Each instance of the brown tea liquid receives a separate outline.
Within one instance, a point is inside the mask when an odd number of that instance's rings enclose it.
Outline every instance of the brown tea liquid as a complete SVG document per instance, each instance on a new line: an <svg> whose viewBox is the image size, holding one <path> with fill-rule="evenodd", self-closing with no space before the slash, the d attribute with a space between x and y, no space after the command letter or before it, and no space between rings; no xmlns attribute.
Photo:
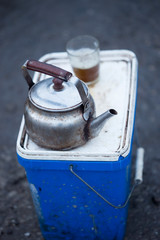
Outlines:
<svg viewBox="0 0 160 240"><path fill-rule="evenodd" d="M72 67L75 74L79 79L85 82L89 85L96 82L98 80L99 74L99 49L95 50L88 48L81 48L81 49L70 51L70 55L69 55Z"/></svg>
<svg viewBox="0 0 160 240"><path fill-rule="evenodd" d="M97 65L90 68L84 69L77 68L73 67L74 72L77 77L81 80L87 83L92 82L93 82L98 79L99 73L99 64L97 64Z"/></svg>

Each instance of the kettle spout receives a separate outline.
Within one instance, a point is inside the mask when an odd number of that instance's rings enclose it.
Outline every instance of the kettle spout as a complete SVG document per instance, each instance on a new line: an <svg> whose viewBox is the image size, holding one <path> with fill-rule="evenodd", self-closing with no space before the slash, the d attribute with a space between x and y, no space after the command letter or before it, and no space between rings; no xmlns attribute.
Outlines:
<svg viewBox="0 0 160 240"><path fill-rule="evenodd" d="M109 118L113 116L118 114L116 110L112 109L110 109L99 116L95 118L92 119L90 123L90 134L89 134L90 136L88 137L93 138L99 135L100 132L107 120Z"/></svg>

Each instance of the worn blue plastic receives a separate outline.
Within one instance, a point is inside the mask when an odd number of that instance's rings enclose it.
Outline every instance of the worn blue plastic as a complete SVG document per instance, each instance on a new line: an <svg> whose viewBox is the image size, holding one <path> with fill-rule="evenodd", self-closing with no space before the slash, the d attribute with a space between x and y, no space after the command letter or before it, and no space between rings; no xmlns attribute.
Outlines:
<svg viewBox="0 0 160 240"><path fill-rule="evenodd" d="M53 239L72 239L76 240L83 239L116 240L121 240L124 236L127 214L127 206L122 209L116 209L110 206L70 172L69 167L72 164L76 173L80 176L109 201L116 205L120 205L124 203L129 193L130 178L131 154L129 154L126 158L120 157L119 161L107 162L103 162L69 161L37 160L23 159L22 157L18 156L19 163L25 168L32 195L39 221L42 233L46 240Z"/></svg>

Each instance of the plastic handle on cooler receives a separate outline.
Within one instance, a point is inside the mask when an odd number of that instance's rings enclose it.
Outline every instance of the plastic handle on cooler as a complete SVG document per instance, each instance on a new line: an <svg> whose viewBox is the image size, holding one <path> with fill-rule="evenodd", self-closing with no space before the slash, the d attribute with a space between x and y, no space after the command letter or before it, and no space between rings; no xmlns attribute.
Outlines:
<svg viewBox="0 0 160 240"><path fill-rule="evenodd" d="M96 194L107 203L111 206L117 209L120 209L126 207L127 204L136 186L142 183L143 179L143 171L144 153L144 149L142 148L138 148L137 151L136 163L135 180L131 190L125 201L122 205L119 205L117 206L108 201L108 200L99 193L83 179L76 173L75 173L73 169L73 165L70 165L70 168L69 168L72 174L73 174L80 180Z"/></svg>
<svg viewBox="0 0 160 240"><path fill-rule="evenodd" d="M141 147L137 149L136 164L136 169L135 178L135 182L138 182L139 184L142 183L143 179L143 174L144 158L144 148Z"/></svg>

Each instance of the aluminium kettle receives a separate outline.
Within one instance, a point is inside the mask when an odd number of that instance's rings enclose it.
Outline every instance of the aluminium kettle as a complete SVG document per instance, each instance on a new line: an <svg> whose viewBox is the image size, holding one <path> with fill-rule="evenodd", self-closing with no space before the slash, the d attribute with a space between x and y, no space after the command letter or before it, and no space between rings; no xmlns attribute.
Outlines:
<svg viewBox="0 0 160 240"><path fill-rule="evenodd" d="M97 136L108 118L117 114L116 110L112 109L109 110L97 117L95 117L95 106L94 101L88 90L86 84L70 73L62 69L52 65L34 60L27 60L22 67L24 77L29 85L29 90L27 99L25 105L24 115L25 121L25 127L28 134L31 139L40 146L56 150L65 150L74 148L85 144L88 140ZM52 78L45 79L36 83L33 82L31 77L28 72L28 70L40 72L52 76Z"/></svg>

